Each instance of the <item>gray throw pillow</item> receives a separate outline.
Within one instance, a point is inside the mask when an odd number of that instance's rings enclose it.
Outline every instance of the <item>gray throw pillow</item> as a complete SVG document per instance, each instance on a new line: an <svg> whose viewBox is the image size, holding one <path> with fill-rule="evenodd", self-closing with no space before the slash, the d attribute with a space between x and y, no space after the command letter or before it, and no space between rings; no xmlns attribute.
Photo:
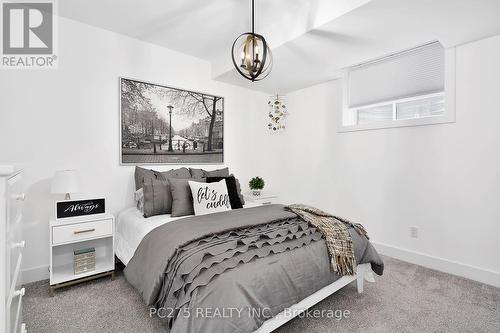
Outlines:
<svg viewBox="0 0 500 333"><path fill-rule="evenodd" d="M150 170L136 166L135 171L135 181L136 191L143 187L144 182L145 183L150 183L153 181L162 179L161 175L158 171Z"/></svg>
<svg viewBox="0 0 500 333"><path fill-rule="evenodd" d="M148 218L148 217L156 215L168 214L171 213L172 207L172 198L170 188L168 181L158 181L156 180L149 183L145 183L143 186L143 209L144 217Z"/></svg>
<svg viewBox="0 0 500 333"><path fill-rule="evenodd" d="M189 215L194 215L193 201L190 187L188 181L205 182L205 180L201 179L168 179L172 198L171 217L179 217Z"/></svg>
<svg viewBox="0 0 500 333"><path fill-rule="evenodd" d="M199 179L209 177L228 177L229 175L229 170L226 166L226 168L208 171L203 169L197 169L191 168L189 169L192 178Z"/></svg>
<svg viewBox="0 0 500 333"><path fill-rule="evenodd" d="M161 174L164 180L166 180L170 178L183 179L191 178L191 176L190 172L188 168L182 167L184 168L174 169L167 171L161 172Z"/></svg>

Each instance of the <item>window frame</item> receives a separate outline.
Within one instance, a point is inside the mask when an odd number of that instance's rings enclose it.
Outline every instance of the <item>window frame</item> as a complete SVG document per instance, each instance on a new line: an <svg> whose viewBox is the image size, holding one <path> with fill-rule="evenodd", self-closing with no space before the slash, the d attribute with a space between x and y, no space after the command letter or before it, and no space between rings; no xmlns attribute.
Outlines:
<svg viewBox="0 0 500 333"><path fill-rule="evenodd" d="M362 106L349 108L349 86L348 82L349 74L349 68L344 69L341 77L342 83L342 108L338 115L338 124L337 129L338 133L347 132L369 130L389 128L406 127L440 124L453 123L456 121L455 103L456 95L456 52L455 48L445 49L445 68L444 79L445 83L444 92L430 94L426 94L405 98L390 100ZM403 102L421 99L440 95L444 94L445 103L443 115L417 118L413 119L395 119L395 109L396 105ZM385 121L375 121L371 123L363 124L357 124L358 110L374 107L388 105L393 103L393 119ZM355 125L343 125L348 121L351 123L355 121Z"/></svg>

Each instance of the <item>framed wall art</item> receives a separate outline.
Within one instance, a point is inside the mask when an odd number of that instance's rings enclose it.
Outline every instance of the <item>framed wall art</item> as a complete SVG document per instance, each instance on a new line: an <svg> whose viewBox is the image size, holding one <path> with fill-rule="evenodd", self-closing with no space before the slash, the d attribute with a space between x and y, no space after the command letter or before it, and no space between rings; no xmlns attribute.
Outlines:
<svg viewBox="0 0 500 333"><path fill-rule="evenodd" d="M222 164L224 160L224 98L206 93L197 92L126 78L120 78L121 154L121 161L122 165L155 164Z"/></svg>

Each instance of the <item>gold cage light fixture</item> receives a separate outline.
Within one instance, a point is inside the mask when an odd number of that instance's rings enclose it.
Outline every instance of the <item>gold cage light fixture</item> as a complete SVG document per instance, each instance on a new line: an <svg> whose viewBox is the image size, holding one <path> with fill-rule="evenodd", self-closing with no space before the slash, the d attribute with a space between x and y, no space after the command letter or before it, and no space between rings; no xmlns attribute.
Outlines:
<svg viewBox="0 0 500 333"><path fill-rule="evenodd" d="M273 61L271 51L268 44L263 36L259 34L256 34L254 30L255 22L254 16L255 10L254 0L251 1L252 9L252 28L251 32L241 34L234 42L232 48L232 60L235 67L240 74L245 78L252 81L258 81L263 79L268 76L271 71Z"/></svg>

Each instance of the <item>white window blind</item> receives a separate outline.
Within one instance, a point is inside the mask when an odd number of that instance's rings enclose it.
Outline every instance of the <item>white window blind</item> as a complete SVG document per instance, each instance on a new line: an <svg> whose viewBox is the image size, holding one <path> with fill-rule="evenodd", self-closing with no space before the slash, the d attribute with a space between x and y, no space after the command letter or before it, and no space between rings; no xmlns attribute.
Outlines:
<svg viewBox="0 0 500 333"><path fill-rule="evenodd" d="M348 107L352 108L415 96L426 95L444 91L445 57L444 49L438 41L427 45L354 67L348 70ZM384 111L378 115L385 118Z"/></svg>

